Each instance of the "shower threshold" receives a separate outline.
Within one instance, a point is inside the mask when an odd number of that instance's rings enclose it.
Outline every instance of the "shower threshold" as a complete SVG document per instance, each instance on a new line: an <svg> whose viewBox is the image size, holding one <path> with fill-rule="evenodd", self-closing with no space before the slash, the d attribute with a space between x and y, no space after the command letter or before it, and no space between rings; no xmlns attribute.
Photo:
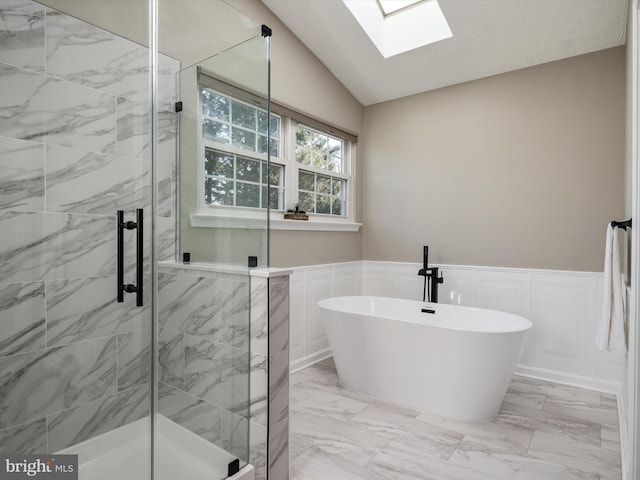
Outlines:
<svg viewBox="0 0 640 480"><path fill-rule="evenodd" d="M93 438L58 452L58 454L79 454L79 479L84 480L138 480L150 478L149 469L149 418L144 418L104 434ZM226 478L227 466L235 457L219 447L205 440L163 416L159 414L157 425L155 480L188 480L221 479ZM254 480L254 470L251 465L247 465L230 480Z"/></svg>

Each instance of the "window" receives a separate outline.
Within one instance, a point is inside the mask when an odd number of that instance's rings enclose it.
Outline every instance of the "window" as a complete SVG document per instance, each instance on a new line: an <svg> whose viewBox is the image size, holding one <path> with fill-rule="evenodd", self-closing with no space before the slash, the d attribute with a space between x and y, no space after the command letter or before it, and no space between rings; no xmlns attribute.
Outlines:
<svg viewBox="0 0 640 480"><path fill-rule="evenodd" d="M344 157L344 141L299 124L296 129L296 142L295 155L298 165L298 203L300 208L310 213L317 213L341 216L347 216L347 183L348 177L339 177L331 174L340 174L345 170Z"/></svg>
<svg viewBox="0 0 640 480"><path fill-rule="evenodd" d="M267 140L268 118L266 111L252 105L236 100L207 88L201 88L202 114L202 137L204 149L204 204L209 205L263 208L269 207L278 210L284 208L284 184L283 167L273 162L269 173L267 166L267 150L269 144ZM280 118L272 114L271 130L269 133L271 154L272 158L277 158L280 150Z"/></svg>
<svg viewBox="0 0 640 480"><path fill-rule="evenodd" d="M353 189L351 171L352 136L340 132L282 107L269 115L259 100L253 101L247 92L239 93L224 87L216 88L216 81L208 77L200 87L201 119L202 184L204 191L200 201L201 208L214 209L228 217L234 209L244 209L243 218L253 209L269 208L281 214L286 210L297 206L318 219L349 221L352 216L351 193ZM270 168L267 167L267 149L270 153Z"/></svg>

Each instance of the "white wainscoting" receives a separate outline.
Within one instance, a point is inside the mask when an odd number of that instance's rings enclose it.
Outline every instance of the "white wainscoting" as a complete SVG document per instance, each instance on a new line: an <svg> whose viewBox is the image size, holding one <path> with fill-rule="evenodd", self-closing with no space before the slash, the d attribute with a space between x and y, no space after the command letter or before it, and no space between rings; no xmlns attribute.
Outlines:
<svg viewBox="0 0 640 480"><path fill-rule="evenodd" d="M623 372L624 356L595 349L595 329L600 310L603 278L600 273L466 266L440 265L445 281L440 286L439 303L451 303L452 293L455 304L506 311L529 318L533 324L517 373L548 380L617 393ZM330 351L318 311L317 302L323 298L342 295L377 295L418 300L422 299L423 279L417 275L420 264L388 262L364 261L295 268L291 279L291 370L301 368L329 355Z"/></svg>
<svg viewBox="0 0 640 480"><path fill-rule="evenodd" d="M293 273L290 277L290 352L291 370L302 368L330 355L329 344L319 314L318 301L333 296L360 295L362 291L361 284L361 261L335 264L294 268Z"/></svg>

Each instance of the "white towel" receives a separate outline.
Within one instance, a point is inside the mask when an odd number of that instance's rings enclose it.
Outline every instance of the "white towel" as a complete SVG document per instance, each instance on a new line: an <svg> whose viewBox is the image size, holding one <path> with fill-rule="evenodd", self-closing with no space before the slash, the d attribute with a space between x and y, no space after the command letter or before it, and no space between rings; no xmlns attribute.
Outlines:
<svg viewBox="0 0 640 480"><path fill-rule="evenodd" d="M627 352L625 329L624 280L621 272L618 233L619 229L612 227L610 223L607 228L604 273L604 286L602 310L596 334L596 345L598 349L621 353Z"/></svg>

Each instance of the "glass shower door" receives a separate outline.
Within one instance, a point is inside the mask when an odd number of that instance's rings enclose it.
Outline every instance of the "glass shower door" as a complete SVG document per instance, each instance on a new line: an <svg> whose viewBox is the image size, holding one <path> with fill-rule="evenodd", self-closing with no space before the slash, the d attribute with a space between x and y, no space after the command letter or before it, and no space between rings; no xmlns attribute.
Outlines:
<svg viewBox="0 0 640 480"><path fill-rule="evenodd" d="M0 454L78 455L80 479L104 478L150 479L150 331L150 223L151 141L149 125L149 52L146 47L73 16L31 0L0 0L0 70ZM123 2L92 2L92 9L83 9L97 19L127 16L133 30L147 31L147 8L133 14ZM118 209L127 228L122 229L122 276L118 273ZM122 283L131 291L146 286L143 296L122 292L122 303L116 300Z"/></svg>

